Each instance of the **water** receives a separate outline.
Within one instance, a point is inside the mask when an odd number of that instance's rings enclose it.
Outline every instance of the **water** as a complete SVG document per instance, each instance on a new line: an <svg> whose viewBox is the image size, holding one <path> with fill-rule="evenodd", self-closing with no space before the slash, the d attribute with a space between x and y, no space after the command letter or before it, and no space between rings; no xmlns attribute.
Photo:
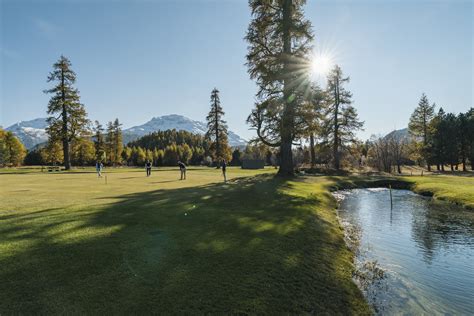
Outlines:
<svg viewBox="0 0 474 316"><path fill-rule="evenodd" d="M345 228L347 238L356 252L356 265L359 271L355 278L364 292L368 300L379 314L474 315L474 213L446 203L436 202L406 190L393 190L393 209L390 208L390 197L388 189L357 189L348 191L341 191L335 194L340 200L339 214L341 222Z"/></svg>

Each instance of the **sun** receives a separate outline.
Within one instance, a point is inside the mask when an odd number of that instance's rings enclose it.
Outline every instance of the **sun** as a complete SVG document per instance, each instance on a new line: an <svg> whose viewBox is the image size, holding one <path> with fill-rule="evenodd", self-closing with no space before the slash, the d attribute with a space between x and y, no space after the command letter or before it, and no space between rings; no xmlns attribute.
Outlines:
<svg viewBox="0 0 474 316"><path fill-rule="evenodd" d="M319 55L314 55L311 62L311 70L314 75L319 76L326 76L332 67L334 63L331 57L331 56L324 54L317 54Z"/></svg>

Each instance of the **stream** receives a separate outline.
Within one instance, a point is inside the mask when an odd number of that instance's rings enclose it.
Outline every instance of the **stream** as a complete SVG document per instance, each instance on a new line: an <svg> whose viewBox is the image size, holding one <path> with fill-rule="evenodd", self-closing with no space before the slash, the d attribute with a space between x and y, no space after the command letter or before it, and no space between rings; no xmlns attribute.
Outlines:
<svg viewBox="0 0 474 316"><path fill-rule="evenodd" d="M358 189L334 192L340 203L338 211L340 221L345 231L346 241L356 255L355 261L356 271L354 278L377 314L474 315L474 212L454 205L437 201L416 194L407 190L392 190L393 208L390 207L390 190L383 188L375 189Z"/></svg>

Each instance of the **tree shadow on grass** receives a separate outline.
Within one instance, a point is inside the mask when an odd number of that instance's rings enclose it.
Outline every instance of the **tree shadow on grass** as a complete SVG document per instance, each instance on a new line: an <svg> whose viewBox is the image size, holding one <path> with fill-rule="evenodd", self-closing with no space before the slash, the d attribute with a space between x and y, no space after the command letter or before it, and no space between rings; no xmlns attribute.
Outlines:
<svg viewBox="0 0 474 316"><path fill-rule="evenodd" d="M119 202L94 209L63 210L62 216L6 219L0 229L0 248L4 252L0 257L0 313L161 313L206 314L210 313L279 314L360 314L368 311L360 292L351 281L351 255L345 246L337 221L319 213L318 207L324 206L317 196L306 198L289 194L292 183L269 176L236 179L228 184L214 184L197 187L129 194L120 197Z"/></svg>

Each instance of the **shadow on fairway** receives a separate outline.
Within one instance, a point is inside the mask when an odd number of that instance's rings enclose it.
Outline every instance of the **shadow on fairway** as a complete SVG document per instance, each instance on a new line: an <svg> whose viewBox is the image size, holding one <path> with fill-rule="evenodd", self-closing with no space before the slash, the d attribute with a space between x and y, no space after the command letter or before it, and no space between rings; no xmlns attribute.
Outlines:
<svg viewBox="0 0 474 316"><path fill-rule="evenodd" d="M181 181L178 179L174 180L167 180L154 182L151 184L156 184L167 183Z"/></svg>
<svg viewBox="0 0 474 316"><path fill-rule="evenodd" d="M99 209L49 210L34 218L9 216L0 227L0 244L7 255L0 257L0 314L23 313L116 313L125 314L164 313L205 314L209 313L350 314L368 311L360 293L351 281L349 269L351 256L346 248L338 225L321 217L315 207L328 196L297 197L288 193L291 183L268 176L231 180L228 185L220 184L124 195L118 203L106 205Z"/></svg>

